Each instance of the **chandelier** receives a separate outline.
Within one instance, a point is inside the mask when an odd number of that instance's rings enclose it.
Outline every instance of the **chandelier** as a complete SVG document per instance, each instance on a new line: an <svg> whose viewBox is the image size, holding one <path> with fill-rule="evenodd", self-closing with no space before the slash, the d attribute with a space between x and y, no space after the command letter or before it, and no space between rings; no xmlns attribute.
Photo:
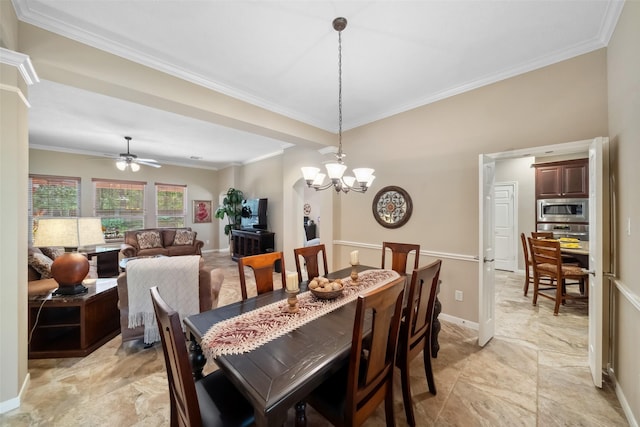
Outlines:
<svg viewBox="0 0 640 427"><path fill-rule="evenodd" d="M316 191L323 190L333 187L338 193L342 192L346 193L352 191L365 193L375 178L373 175L374 169L370 168L354 168L353 171L354 176L344 175L347 167L344 163L344 157L346 157L342 149L342 47L341 32L346 28L347 22L346 18L342 17L334 18L333 27L338 33L338 81L339 85L338 100L339 146L335 161L325 165L328 174L320 173L320 168L314 167L301 167L302 173L307 184L310 188L314 188ZM330 181L324 184L324 179L328 175Z"/></svg>

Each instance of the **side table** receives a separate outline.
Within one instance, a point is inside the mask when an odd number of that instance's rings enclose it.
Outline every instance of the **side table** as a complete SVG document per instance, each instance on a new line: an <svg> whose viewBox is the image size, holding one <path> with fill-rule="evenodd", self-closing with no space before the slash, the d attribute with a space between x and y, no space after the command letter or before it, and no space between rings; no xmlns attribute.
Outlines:
<svg viewBox="0 0 640 427"><path fill-rule="evenodd" d="M111 247L97 247L92 250L84 250L89 260L91 260L94 256L97 257L97 269L98 277L102 278L111 277L117 277L119 274L118 261L120 249Z"/></svg>
<svg viewBox="0 0 640 427"><path fill-rule="evenodd" d="M44 295L29 295L28 305L29 331L31 335L29 344L28 357L33 358L83 357L89 354L116 336L120 333L120 328L117 287L117 278L98 279L92 284L87 284L88 292L83 294L68 296L52 296L50 292ZM56 288L58 284L52 279L37 281L41 288L46 288L46 281L52 281L51 288Z"/></svg>

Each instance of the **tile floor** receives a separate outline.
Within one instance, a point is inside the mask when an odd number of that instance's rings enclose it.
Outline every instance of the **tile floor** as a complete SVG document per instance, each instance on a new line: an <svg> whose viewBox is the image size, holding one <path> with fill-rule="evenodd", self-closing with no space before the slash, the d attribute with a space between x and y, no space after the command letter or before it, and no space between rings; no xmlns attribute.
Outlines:
<svg viewBox="0 0 640 427"><path fill-rule="evenodd" d="M554 318L551 301L541 300L537 308L531 306L531 297L522 297L522 277L516 274L497 272L496 335L484 349L477 347L477 332L442 320L440 339L441 351L432 363L438 392L435 397L428 392L421 358L414 359L412 385L416 416L420 426L629 426L609 382L600 390L592 385L587 362L587 307L585 302L569 302ZM31 381L20 408L0 415L1 426L169 426L169 408L166 378L161 345L146 350L138 343L122 344L119 336L85 358L29 360ZM239 299L237 266L227 255L206 254L207 264L225 268L225 280L221 294L221 304ZM406 426L399 381L396 394L396 425ZM330 425L309 407L309 427ZM385 426L383 409L379 408L366 426Z"/></svg>

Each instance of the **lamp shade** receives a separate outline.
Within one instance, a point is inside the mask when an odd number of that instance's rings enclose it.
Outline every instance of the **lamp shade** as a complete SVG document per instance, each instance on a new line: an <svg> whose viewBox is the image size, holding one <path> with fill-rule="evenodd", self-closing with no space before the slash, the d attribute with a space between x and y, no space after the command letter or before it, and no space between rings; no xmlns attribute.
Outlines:
<svg viewBox="0 0 640 427"><path fill-rule="evenodd" d="M37 228L34 234L33 243L35 247L52 246L60 246L72 248L101 244L105 243L102 228L101 219L97 217L81 217L79 218L42 218L38 220Z"/></svg>
<svg viewBox="0 0 640 427"><path fill-rule="evenodd" d="M62 246L66 248L74 248L105 243L100 218L92 217L83 218L43 218L38 220L38 225L34 235L34 246L38 247L49 246ZM66 253L56 258L51 267L51 274L59 286L53 295L72 295L87 292L87 288L81 283L89 271L89 263L87 257L77 252L75 253Z"/></svg>

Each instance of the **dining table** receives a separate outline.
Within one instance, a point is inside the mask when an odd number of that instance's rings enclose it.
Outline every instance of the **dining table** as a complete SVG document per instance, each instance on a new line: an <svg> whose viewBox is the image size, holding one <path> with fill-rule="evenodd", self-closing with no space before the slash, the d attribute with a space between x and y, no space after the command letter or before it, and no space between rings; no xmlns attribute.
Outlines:
<svg viewBox="0 0 640 427"><path fill-rule="evenodd" d="M281 426L286 422L289 408L295 408L296 426L306 426L306 409L305 398L318 386L348 362L351 345L356 306L356 300L351 301L266 342L253 349L246 351L216 354L213 360L254 408L256 426ZM207 341L207 332L215 325L221 325L233 321L242 315L258 312L277 303L286 308L288 294L285 289L277 289L260 295L184 318L185 329L190 339L190 359L196 379L200 378L206 361L205 355L213 351ZM349 278L352 267L328 273L327 279ZM364 275L369 270L382 270L376 267L357 265L355 270ZM307 280L299 284L301 294L307 290ZM398 274L390 270L388 276L398 278Z"/></svg>
<svg viewBox="0 0 640 427"><path fill-rule="evenodd" d="M576 259L581 267L588 270L589 264L589 241L573 241L567 242L560 240L560 250L562 254L569 255Z"/></svg>

